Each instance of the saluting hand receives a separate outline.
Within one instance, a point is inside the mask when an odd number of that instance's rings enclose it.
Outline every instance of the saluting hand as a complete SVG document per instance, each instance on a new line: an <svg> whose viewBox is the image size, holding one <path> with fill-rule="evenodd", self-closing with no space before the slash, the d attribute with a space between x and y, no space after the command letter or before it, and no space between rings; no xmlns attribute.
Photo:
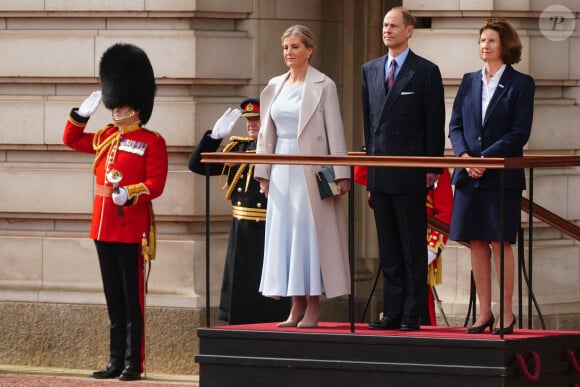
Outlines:
<svg viewBox="0 0 580 387"><path fill-rule="evenodd" d="M228 108L221 117L217 120L215 124L210 135L213 139L221 139L227 137L231 132L235 123L241 115L242 112L238 109Z"/></svg>
<svg viewBox="0 0 580 387"><path fill-rule="evenodd" d="M102 97L102 92L99 90L94 92L81 104L76 113L83 117L89 117L94 114L98 107L101 101Z"/></svg>

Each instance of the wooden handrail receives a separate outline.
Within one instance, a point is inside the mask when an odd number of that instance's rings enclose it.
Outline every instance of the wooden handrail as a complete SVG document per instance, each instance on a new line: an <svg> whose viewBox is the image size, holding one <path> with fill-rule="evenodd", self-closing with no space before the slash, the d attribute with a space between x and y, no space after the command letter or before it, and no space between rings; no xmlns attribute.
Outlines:
<svg viewBox="0 0 580 387"><path fill-rule="evenodd" d="M203 152L201 162L206 163L225 163L278 164L302 165L373 166L414 168L471 167L479 167L491 169L529 168L544 167L563 167L580 166L580 156L543 155L537 156L527 156L508 158L466 158L450 156L436 157L414 156L367 156L360 152L351 152L344 156L320 155L295 155L263 154L228 152Z"/></svg>
<svg viewBox="0 0 580 387"><path fill-rule="evenodd" d="M204 163L225 163L277 164L300 165L320 165L351 166L355 165L364 166L383 166L412 168L423 167L421 168L430 167L436 168L449 167L480 167L492 169L501 169L505 168L505 158L473 158L406 156L366 156L350 155L346 156L318 155L297 155L275 154L262 154L227 152L203 152L201 162ZM580 155L578 158L578 165L580 165Z"/></svg>
<svg viewBox="0 0 580 387"><path fill-rule="evenodd" d="M535 203L532 203L533 208L532 209L533 216L535 217L559 231L580 242L580 227L548 210L541 206ZM529 213L529 198L522 197L521 207L522 211Z"/></svg>
<svg viewBox="0 0 580 387"><path fill-rule="evenodd" d="M437 218L432 215L427 215L428 227L429 227L448 237L450 232L450 225L442 220ZM460 241L456 241L462 245L469 248L470 246L468 242Z"/></svg>

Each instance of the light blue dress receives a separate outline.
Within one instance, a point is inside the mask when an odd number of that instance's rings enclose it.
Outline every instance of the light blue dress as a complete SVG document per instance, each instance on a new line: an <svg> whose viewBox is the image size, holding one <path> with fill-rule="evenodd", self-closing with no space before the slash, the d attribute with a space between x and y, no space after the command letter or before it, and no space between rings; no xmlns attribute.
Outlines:
<svg viewBox="0 0 580 387"><path fill-rule="evenodd" d="M270 177L265 237L264 259L260 289L261 294L268 297L289 296L320 295L324 292L321 273L319 252L311 207L302 165L272 165ZM292 87L285 84L271 106L271 116L276 128L277 140L275 154L299 154L297 138L300 108L304 84Z"/></svg>

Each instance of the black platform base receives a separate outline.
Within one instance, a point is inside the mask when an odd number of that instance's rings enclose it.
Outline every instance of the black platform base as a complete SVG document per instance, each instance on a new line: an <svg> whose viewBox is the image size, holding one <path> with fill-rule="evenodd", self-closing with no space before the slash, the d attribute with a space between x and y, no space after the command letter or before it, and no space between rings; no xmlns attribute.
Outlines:
<svg viewBox="0 0 580 387"><path fill-rule="evenodd" d="M355 333L351 333L349 323L321 323L318 329L280 329L274 324L261 324L198 329L201 353L195 358L200 367L200 387L248 386L287 387L330 386L334 387L409 386L573 386L580 382L580 370L574 353L580 353L580 332L566 332L531 330L516 330L515 334L504 336L504 340L490 334L464 335L465 328L426 327L417 332L404 333L397 331L369 331L365 325L356 325Z"/></svg>

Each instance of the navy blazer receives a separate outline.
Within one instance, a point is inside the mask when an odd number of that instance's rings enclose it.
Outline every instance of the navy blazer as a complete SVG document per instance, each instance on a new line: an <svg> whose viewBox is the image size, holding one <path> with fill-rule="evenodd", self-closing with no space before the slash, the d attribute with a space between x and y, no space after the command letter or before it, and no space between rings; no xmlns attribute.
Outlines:
<svg viewBox="0 0 580 387"><path fill-rule="evenodd" d="M443 156L445 143L445 116L444 93L441 75L438 67L430 61L418 56L410 50L406 59L388 93L385 90L385 70L386 55L367 62L362 67L362 102L366 151L368 155L379 156ZM439 169L388 167L371 167L368 171L368 180L367 189L371 192L396 193L425 192L425 176L427 172L440 172Z"/></svg>
<svg viewBox="0 0 580 387"><path fill-rule="evenodd" d="M455 99L449 126L449 135L455 156L459 156L465 152L474 157L518 157L523 155L523 148L530 136L533 116L535 86L534 81L529 75L518 72L512 66L507 65L488 106L485 117L482 124L482 91L483 83L481 70L465 74L462 81ZM471 185L475 187L499 188L499 171L488 169L480 179L473 179L469 177L465 168L455 168L451 183L458 186ZM505 169L505 188L526 189L524 170L520 169Z"/></svg>

